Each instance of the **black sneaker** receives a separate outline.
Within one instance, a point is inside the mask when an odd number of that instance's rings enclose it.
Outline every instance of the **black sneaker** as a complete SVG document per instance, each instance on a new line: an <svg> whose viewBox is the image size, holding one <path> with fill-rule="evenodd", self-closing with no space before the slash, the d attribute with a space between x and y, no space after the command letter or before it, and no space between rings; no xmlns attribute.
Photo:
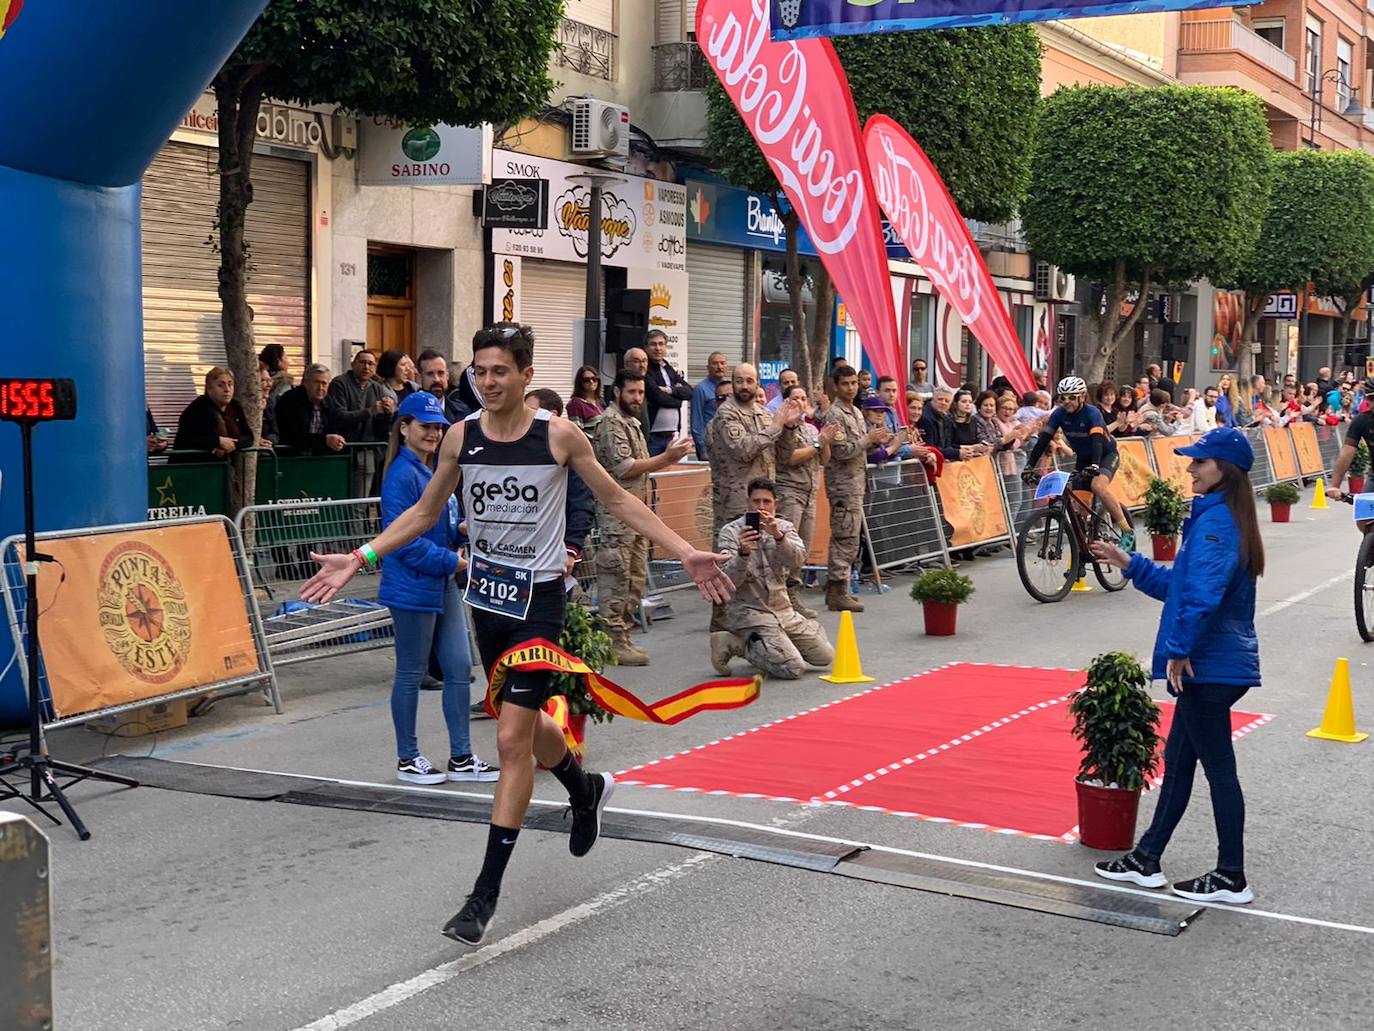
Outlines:
<svg viewBox="0 0 1374 1031"><path fill-rule="evenodd" d="M472 754L450 758L447 767L447 779L452 782L473 782L490 783L499 780L499 768L491 765Z"/></svg>
<svg viewBox="0 0 1374 1031"><path fill-rule="evenodd" d="M1214 870L1195 879L1172 884L1172 891L1179 896L1195 901L1246 904L1254 901L1254 894L1248 886L1243 874L1225 874L1218 870Z"/></svg>
<svg viewBox="0 0 1374 1031"><path fill-rule="evenodd" d="M1144 856L1134 850L1115 860L1099 862L1095 866L1095 872L1103 878L1115 881L1130 882L1149 888L1162 888L1168 883L1157 860Z"/></svg>
<svg viewBox="0 0 1374 1031"><path fill-rule="evenodd" d="M458 913L444 926L442 933L447 937L463 944L475 947L481 944L495 911L499 893L486 889L476 889L467 898Z"/></svg>
<svg viewBox="0 0 1374 1031"><path fill-rule="evenodd" d="M470 709L470 719L491 719L490 714L486 710L484 701L479 701L471 704Z"/></svg>
<svg viewBox="0 0 1374 1031"><path fill-rule="evenodd" d="M586 807L572 806L572 827L570 833L570 852L575 857L585 856L595 844L599 836L602 811L614 792L616 782L609 773L587 774L592 792L592 800Z"/></svg>

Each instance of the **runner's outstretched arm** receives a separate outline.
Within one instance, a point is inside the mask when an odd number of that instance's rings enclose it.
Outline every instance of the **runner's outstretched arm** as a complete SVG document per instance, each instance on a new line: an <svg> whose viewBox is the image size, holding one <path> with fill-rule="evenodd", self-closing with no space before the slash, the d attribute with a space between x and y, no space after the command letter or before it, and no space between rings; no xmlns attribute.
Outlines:
<svg viewBox="0 0 1374 1031"><path fill-rule="evenodd" d="M733 594L733 584L718 566L729 556L695 549L657 517L646 505L619 486L596 459L590 443L583 432L573 424L564 420L551 420L550 436L557 448L567 455L567 463L582 479L612 515L636 532L679 559L704 596L714 603L725 603Z"/></svg>
<svg viewBox="0 0 1374 1031"><path fill-rule="evenodd" d="M448 499L458 486L460 471L458 462L463 436L462 423L457 423L446 433L439 452L437 469L419 500L394 520L384 531L365 546L371 548L378 559L415 539L434 526L447 507ZM314 604L330 601L361 567L352 554L337 554L323 555L311 552L311 558L321 565L321 569L302 586L301 599Z"/></svg>

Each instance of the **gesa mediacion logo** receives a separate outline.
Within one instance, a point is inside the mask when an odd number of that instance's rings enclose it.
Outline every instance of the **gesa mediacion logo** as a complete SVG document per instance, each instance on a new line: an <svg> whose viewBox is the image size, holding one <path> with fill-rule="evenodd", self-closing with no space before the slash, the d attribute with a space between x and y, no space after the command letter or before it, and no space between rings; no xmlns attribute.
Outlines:
<svg viewBox="0 0 1374 1031"><path fill-rule="evenodd" d="M101 565L97 589L98 618L107 646L126 671L140 681L151 684L167 684L180 673L190 653L192 630L185 590L166 558L153 548L139 542L126 542L112 549Z"/></svg>

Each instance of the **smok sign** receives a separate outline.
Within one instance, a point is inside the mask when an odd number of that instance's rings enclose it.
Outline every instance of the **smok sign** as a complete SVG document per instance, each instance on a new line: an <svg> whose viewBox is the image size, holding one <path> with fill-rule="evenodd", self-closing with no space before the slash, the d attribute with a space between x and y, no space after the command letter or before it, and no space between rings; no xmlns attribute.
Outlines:
<svg viewBox="0 0 1374 1031"><path fill-rule="evenodd" d="M468 126L410 126L384 118L366 117L359 120L358 182L362 185L477 185L489 183L491 179L492 130L490 125Z"/></svg>

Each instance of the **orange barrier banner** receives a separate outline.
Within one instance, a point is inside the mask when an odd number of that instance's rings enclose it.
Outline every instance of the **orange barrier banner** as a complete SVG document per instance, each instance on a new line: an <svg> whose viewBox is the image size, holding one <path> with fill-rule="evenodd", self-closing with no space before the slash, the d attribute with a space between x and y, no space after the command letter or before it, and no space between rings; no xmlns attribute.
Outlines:
<svg viewBox="0 0 1374 1031"><path fill-rule="evenodd" d="M653 508L662 521L695 548L714 551L715 543L712 539L713 518L710 469L707 465L684 467L670 472L656 473L651 476L654 487Z"/></svg>
<svg viewBox="0 0 1374 1031"><path fill-rule="evenodd" d="M1158 476L1171 482L1187 498L1193 497L1191 479L1187 473L1187 468L1190 462L1188 457L1176 454L1177 449L1188 445L1199 439L1201 435L1185 436L1155 437L1148 440Z"/></svg>
<svg viewBox="0 0 1374 1031"><path fill-rule="evenodd" d="M808 548L805 564L812 566L827 566L829 561L830 521L830 509L824 486L824 472L822 469L818 482L815 498L815 512L812 540L803 542Z"/></svg>
<svg viewBox="0 0 1374 1031"><path fill-rule="evenodd" d="M1321 456L1314 426L1305 422L1295 422L1288 427L1295 452L1299 471L1303 475L1321 475L1324 471L1324 464Z"/></svg>
<svg viewBox="0 0 1374 1031"><path fill-rule="evenodd" d="M1291 438L1286 428L1278 427L1265 427L1264 432L1271 467L1275 481L1293 480L1299 477L1297 458Z"/></svg>
<svg viewBox="0 0 1374 1031"><path fill-rule="evenodd" d="M54 714L60 718L150 699L252 673L260 664L230 542L222 523L188 525L43 541L41 547L56 560L39 565L38 596L41 614L39 640L51 690Z"/></svg>
<svg viewBox="0 0 1374 1031"><path fill-rule="evenodd" d="M953 536L947 543L950 548L961 548L1008 537L1010 530L999 487L999 475L990 456L981 456L970 461L948 462L936 482L946 519L954 528Z"/></svg>
<svg viewBox="0 0 1374 1031"><path fill-rule="evenodd" d="M1117 440L1119 463L1117 471L1110 483L1110 491L1117 500L1127 508L1136 508L1145 505L1144 496L1150 480L1154 473L1146 440L1141 438L1125 438Z"/></svg>

